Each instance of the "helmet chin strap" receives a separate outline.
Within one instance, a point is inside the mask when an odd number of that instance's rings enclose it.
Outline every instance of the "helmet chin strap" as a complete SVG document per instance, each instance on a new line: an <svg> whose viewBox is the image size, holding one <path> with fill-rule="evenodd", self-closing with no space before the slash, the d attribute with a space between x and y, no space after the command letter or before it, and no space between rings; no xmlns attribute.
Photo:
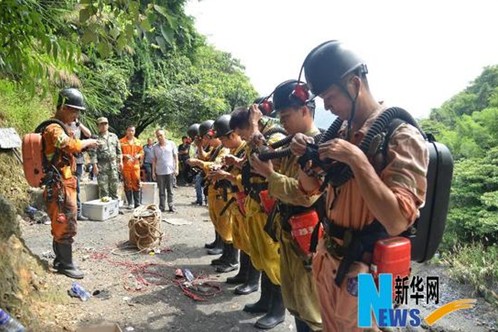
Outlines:
<svg viewBox="0 0 498 332"><path fill-rule="evenodd" d="M344 85L342 84L338 84L338 85L349 98L351 100L352 104L350 115L347 125L347 133L346 137L348 141L350 141L351 135L352 120L353 120L355 115L356 109L356 102L359 94L359 90L358 88L354 97L351 96L351 95Z"/></svg>

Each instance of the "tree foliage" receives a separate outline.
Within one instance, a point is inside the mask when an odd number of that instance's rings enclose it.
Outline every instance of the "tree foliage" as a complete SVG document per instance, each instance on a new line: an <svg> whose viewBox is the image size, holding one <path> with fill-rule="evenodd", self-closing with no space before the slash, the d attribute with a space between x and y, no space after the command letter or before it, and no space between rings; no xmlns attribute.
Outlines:
<svg viewBox="0 0 498 332"><path fill-rule="evenodd" d="M86 116L89 121L103 115L108 116L115 131L121 134L128 123L136 123L138 134L149 125L158 124L176 128L184 128L192 121L216 116L237 106L247 104L255 95L255 91L244 72L243 66L228 53L221 52L206 44L206 40L195 31L193 19L184 13L185 0L62 0L58 1L12 0L0 0L0 78L5 78L34 93L49 91L55 94L59 88L67 86L79 87L84 93L89 110Z"/></svg>
<svg viewBox="0 0 498 332"><path fill-rule="evenodd" d="M456 160L450 200L451 204L447 222L447 230L445 234L445 245L451 249L455 244L464 242L480 242L487 246L494 245L498 242L498 72L498 66L485 67L483 72L469 87L446 102L439 108L432 111L429 119L422 121L422 126L426 131L434 133L437 139L448 146Z"/></svg>

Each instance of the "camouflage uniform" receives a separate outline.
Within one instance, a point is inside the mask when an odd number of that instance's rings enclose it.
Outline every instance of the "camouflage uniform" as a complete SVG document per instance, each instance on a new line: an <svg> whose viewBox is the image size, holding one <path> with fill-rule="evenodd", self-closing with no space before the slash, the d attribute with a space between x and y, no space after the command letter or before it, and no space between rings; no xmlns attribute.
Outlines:
<svg viewBox="0 0 498 332"><path fill-rule="evenodd" d="M109 132L105 134L99 134L98 139L98 146L95 150L90 152L91 162L98 165L99 172L97 178L99 190L99 197L109 196L113 199L118 199L119 172L118 165L121 164L122 156L121 146L118 137L113 133Z"/></svg>

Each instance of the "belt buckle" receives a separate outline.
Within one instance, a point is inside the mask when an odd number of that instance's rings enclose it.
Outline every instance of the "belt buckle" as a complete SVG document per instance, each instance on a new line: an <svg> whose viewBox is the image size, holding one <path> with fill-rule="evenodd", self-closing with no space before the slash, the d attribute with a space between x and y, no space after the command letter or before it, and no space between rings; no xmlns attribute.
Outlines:
<svg viewBox="0 0 498 332"><path fill-rule="evenodd" d="M344 256L344 248L334 240L331 236L328 236L324 239L326 239L325 244L328 252L333 256L338 259L342 259Z"/></svg>

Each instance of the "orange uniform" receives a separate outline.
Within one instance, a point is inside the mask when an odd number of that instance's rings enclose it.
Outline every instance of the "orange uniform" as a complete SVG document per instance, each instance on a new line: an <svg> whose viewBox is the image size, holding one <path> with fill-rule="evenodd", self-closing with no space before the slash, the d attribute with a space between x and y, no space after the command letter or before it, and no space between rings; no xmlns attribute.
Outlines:
<svg viewBox="0 0 498 332"><path fill-rule="evenodd" d="M136 192L140 190L140 159L143 158L143 149L136 138L134 138L130 141L124 136L120 141L123 158L123 174L125 191L132 191Z"/></svg>
<svg viewBox="0 0 498 332"><path fill-rule="evenodd" d="M427 183L426 178L428 163L428 152L423 139L418 130L409 125L403 124L392 134L389 143L387 157L387 164L379 173L380 178L396 196L400 209L407 221L406 228L418 218L418 209L424 202ZM313 272L320 302L321 312L325 331L329 332L352 331L363 331L357 327L358 298L350 293L347 286L350 279L354 279L360 273L369 273L369 262L357 261L353 263L340 287L336 285L335 280L341 260L328 251L326 241L334 241L342 245L342 240L324 234L323 238L319 240L316 253L313 259ZM364 200L356 179L352 178L341 187L335 190L329 184L326 200L326 208L327 218L339 226L360 230L374 221L375 217ZM352 144L359 144L376 119L381 114L379 110L370 115L363 126L352 136ZM373 162L374 167L378 166Z"/></svg>
<svg viewBox="0 0 498 332"><path fill-rule="evenodd" d="M52 233L55 242L59 243L68 244L73 243L73 238L76 234L77 196L76 190L77 186L77 180L74 174L76 170L76 164L73 154L81 152L82 146L80 140L72 138L66 134L61 126L57 124L51 124L43 131L44 149L44 153L48 161L53 165L57 171L51 176L47 175L49 180L44 191L44 197L47 207L48 213L51 219Z"/></svg>

